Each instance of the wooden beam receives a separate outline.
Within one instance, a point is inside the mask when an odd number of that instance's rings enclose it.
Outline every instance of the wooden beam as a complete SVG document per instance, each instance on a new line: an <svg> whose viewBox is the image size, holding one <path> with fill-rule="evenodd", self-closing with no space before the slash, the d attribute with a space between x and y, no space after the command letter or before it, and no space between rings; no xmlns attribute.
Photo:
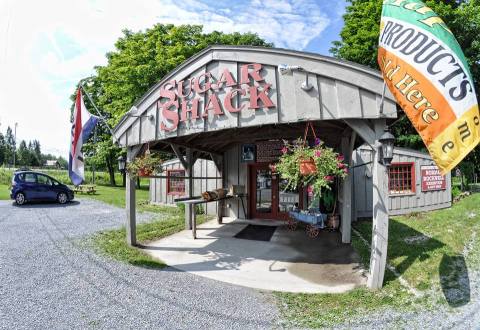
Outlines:
<svg viewBox="0 0 480 330"><path fill-rule="evenodd" d="M222 162L220 157L216 155L210 153L210 156L216 167L219 172L222 173Z"/></svg>
<svg viewBox="0 0 480 330"><path fill-rule="evenodd" d="M193 177L194 165L195 159L194 161L193 150L190 148L186 148L186 164L185 169L188 177L187 184L188 193L187 197L193 197ZM193 224L193 220L194 220L192 215L195 211L195 207L190 203L186 205L185 212L186 212L185 225L186 229L192 229Z"/></svg>
<svg viewBox="0 0 480 330"><path fill-rule="evenodd" d="M374 154L372 167L373 203L373 217L372 240L371 248L370 269L367 284L369 288L378 289L382 287L383 283L386 264L388 240L388 227L389 223L388 214L388 178L387 167L381 164L380 154L379 149L381 146L379 139L383 134L386 123L384 119L378 119L374 121L375 141L375 147L373 151Z"/></svg>
<svg viewBox="0 0 480 330"><path fill-rule="evenodd" d="M184 157L180 149L177 145L170 143L170 145L176 156L178 158L182 165L184 169L187 169L187 162Z"/></svg>
<svg viewBox="0 0 480 330"><path fill-rule="evenodd" d="M367 124L364 119L345 119L344 121L368 144L372 147L375 143L376 138L375 131L370 128Z"/></svg>
<svg viewBox="0 0 480 330"><path fill-rule="evenodd" d="M342 243L350 243L351 241L352 199L352 193L353 179L351 173L342 181L340 192L341 204L341 223ZM352 156L355 137L356 137L355 132L342 136L341 143L341 151L345 158L345 161L350 167L352 162Z"/></svg>
<svg viewBox="0 0 480 330"><path fill-rule="evenodd" d="M125 201L126 203L126 238L127 244L131 246L135 246L137 242L136 241L136 189L135 191L136 180L129 175L127 170L126 177L126 191L125 189L126 197ZM127 161L131 162L135 158L142 148L142 145L138 145L133 147L127 148Z"/></svg>

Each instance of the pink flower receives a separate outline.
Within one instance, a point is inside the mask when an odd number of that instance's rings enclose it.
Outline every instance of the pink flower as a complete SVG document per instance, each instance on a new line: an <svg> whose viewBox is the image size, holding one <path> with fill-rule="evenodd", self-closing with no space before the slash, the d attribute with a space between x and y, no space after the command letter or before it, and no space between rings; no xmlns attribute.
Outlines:
<svg viewBox="0 0 480 330"><path fill-rule="evenodd" d="M334 177L330 175L326 176L324 176L324 178L325 180L330 182L334 181Z"/></svg>
<svg viewBox="0 0 480 330"><path fill-rule="evenodd" d="M345 168L346 165L343 163L339 162L338 164L337 162L337 167L341 169Z"/></svg>
<svg viewBox="0 0 480 330"><path fill-rule="evenodd" d="M344 161L344 156L340 154L337 156L337 160L341 162Z"/></svg>
<svg viewBox="0 0 480 330"><path fill-rule="evenodd" d="M269 167L272 172L276 172L276 165L274 164L270 164Z"/></svg>
<svg viewBox="0 0 480 330"><path fill-rule="evenodd" d="M320 150L315 150L315 151L314 153L315 157L320 157L322 153L322 151Z"/></svg>
<svg viewBox="0 0 480 330"><path fill-rule="evenodd" d="M346 168L343 168L344 173L347 174L348 174L348 168L344 167Z"/></svg>
<svg viewBox="0 0 480 330"><path fill-rule="evenodd" d="M308 193L312 193L313 191L313 186L309 185L307 187L307 191Z"/></svg>
<svg viewBox="0 0 480 330"><path fill-rule="evenodd" d="M289 151L288 150L287 147L283 147L281 150L282 153L285 154Z"/></svg>

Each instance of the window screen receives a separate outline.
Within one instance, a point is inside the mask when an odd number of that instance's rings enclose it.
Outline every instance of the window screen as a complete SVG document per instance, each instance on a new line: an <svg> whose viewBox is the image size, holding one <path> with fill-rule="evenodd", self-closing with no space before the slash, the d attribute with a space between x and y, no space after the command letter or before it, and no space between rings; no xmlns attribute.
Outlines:
<svg viewBox="0 0 480 330"><path fill-rule="evenodd" d="M389 186L390 194L405 194L414 193L415 191L414 163L393 163L389 168Z"/></svg>
<svg viewBox="0 0 480 330"><path fill-rule="evenodd" d="M168 170L167 173L167 193L170 194L181 195L185 194L185 179L183 178L185 175L185 171L183 170Z"/></svg>

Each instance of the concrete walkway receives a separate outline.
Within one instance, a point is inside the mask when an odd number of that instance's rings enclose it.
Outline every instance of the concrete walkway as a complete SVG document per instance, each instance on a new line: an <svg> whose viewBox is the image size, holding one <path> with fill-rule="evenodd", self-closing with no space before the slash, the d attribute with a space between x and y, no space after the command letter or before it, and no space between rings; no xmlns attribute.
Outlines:
<svg viewBox="0 0 480 330"><path fill-rule="evenodd" d="M321 293L337 293L344 292L365 284L366 280L357 254L350 245L341 243L340 234L324 231L315 239L309 238L301 227L294 232L288 231L285 226L278 226L269 242L240 239L232 237L250 224L278 225L278 223L267 221L245 221L226 219L223 225L217 224L216 219L199 226L197 230L197 240L193 239L190 231L183 231L160 240L149 243L145 248L147 252L174 268L219 281L257 289L288 292Z"/></svg>

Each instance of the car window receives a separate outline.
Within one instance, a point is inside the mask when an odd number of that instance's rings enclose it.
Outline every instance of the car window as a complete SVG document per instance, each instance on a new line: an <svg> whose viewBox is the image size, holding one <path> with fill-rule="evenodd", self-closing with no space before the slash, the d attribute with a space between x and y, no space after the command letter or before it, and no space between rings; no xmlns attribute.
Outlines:
<svg viewBox="0 0 480 330"><path fill-rule="evenodd" d="M23 181L29 183L36 183L36 174L32 173L25 173L23 177Z"/></svg>
<svg viewBox="0 0 480 330"><path fill-rule="evenodd" d="M50 178L46 177L48 176L38 174L37 177L37 182L40 184L52 185Z"/></svg>

